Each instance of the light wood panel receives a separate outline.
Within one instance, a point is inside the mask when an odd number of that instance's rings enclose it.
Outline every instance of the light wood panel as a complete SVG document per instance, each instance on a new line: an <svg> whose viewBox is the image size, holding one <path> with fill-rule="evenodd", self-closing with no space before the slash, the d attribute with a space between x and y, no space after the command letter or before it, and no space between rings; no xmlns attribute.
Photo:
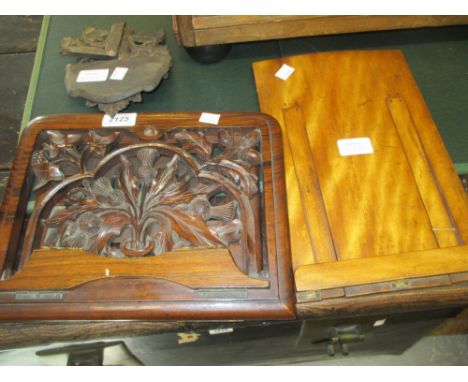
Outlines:
<svg viewBox="0 0 468 382"><path fill-rule="evenodd" d="M344 51L312 54L258 62L253 66L261 111L273 115L280 123L283 133L287 192L291 240L302 235L303 240L291 245L297 291L303 292L352 286L355 294L360 285L410 278L421 278L417 288L434 287L434 277L467 271L468 201L435 125L402 54L398 51ZM337 143L338 139L369 137L374 151L369 154L341 156ZM285 82L274 76L283 63L296 69ZM365 287L379 294L383 289ZM319 241L329 244L319 246Z"/></svg>
<svg viewBox="0 0 468 382"><path fill-rule="evenodd" d="M285 126L289 142L289 147L291 151L295 172L298 183L301 199L301 204L308 236L316 262L336 261L336 257L325 208L312 154L308 141L307 134L301 108L297 107L293 107L284 110ZM293 225L292 230L296 229Z"/></svg>
<svg viewBox="0 0 468 382"><path fill-rule="evenodd" d="M406 253L395 255L357 259L301 266L295 271L296 287L298 291L327 289L375 283L415 277L428 277L440 274L442 270L446 274L459 272L468 268L468 246L456 247Z"/></svg>
<svg viewBox="0 0 468 382"><path fill-rule="evenodd" d="M454 223L450 213L447 209L443 195L439 192L440 186L434 175L426 153L421 143L409 110L404 100L400 97L393 97L388 100L389 109L395 126L397 130L404 148L418 187L421 191L421 196L428 215L431 221L432 229L436 237L440 247L448 247L457 245L463 242Z"/></svg>

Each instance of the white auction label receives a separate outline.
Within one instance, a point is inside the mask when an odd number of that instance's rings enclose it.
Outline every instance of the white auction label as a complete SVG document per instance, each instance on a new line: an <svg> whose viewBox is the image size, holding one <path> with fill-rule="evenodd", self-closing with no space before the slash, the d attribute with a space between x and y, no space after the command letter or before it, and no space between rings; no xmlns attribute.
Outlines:
<svg viewBox="0 0 468 382"><path fill-rule="evenodd" d="M109 69L95 69L91 70L81 70L78 75L76 81L77 83L94 82L104 82L107 80L109 73Z"/></svg>
<svg viewBox="0 0 468 382"><path fill-rule="evenodd" d="M234 329L232 328L220 328L216 329L210 329L209 332L210 335L215 335L219 334L230 333L234 331Z"/></svg>
<svg viewBox="0 0 468 382"><path fill-rule="evenodd" d="M341 156L351 156L356 155L371 154L374 152L373 147L371 141L367 136L362 138L341 139L337 141L339 152Z"/></svg>
<svg viewBox="0 0 468 382"><path fill-rule="evenodd" d="M385 318L383 319L382 319L375 321L373 325L374 327L378 327L384 325L386 321L386 318Z"/></svg>
<svg viewBox="0 0 468 382"><path fill-rule="evenodd" d="M102 127L126 127L135 126L137 118L137 113L119 113L112 117L106 114L103 118L102 123Z"/></svg>
<svg viewBox="0 0 468 382"><path fill-rule="evenodd" d="M212 113L203 112L200 117L199 120L199 122L211 124L216 125L218 125L221 115Z"/></svg>
<svg viewBox="0 0 468 382"><path fill-rule="evenodd" d="M279 70L275 73L275 76L283 80L285 80L289 78L289 77L295 70L294 68L286 64L283 64Z"/></svg>
<svg viewBox="0 0 468 382"><path fill-rule="evenodd" d="M128 67L116 67L112 73L110 77L110 80L123 80L128 70Z"/></svg>

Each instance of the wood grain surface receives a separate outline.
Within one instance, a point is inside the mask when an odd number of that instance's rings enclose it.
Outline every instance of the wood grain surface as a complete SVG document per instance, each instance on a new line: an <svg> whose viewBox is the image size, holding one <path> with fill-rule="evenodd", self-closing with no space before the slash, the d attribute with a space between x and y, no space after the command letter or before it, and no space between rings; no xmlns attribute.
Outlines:
<svg viewBox="0 0 468 382"><path fill-rule="evenodd" d="M310 291L375 283L421 276L418 288L424 285L424 278L468 270L466 247L468 240L468 200L448 154L403 55L398 51L343 51L312 54L258 62L253 65L261 110L274 116L280 123L283 132L288 209L293 264L297 291ZM374 151L369 154L342 156L337 145L339 139L370 138ZM296 69L287 80L278 79L275 74L284 63ZM433 280L428 278L427 287L433 286ZM375 288L375 293L382 292L382 288Z"/></svg>
<svg viewBox="0 0 468 382"><path fill-rule="evenodd" d="M468 23L468 18L464 16L347 16L314 15L300 16L295 15L283 16L257 16L253 15L205 16L200 15L196 16L183 15L185 16L173 16L173 27L178 43L184 46L195 46L265 40L307 36L312 36L370 31L442 26L447 25L458 25Z"/></svg>
<svg viewBox="0 0 468 382"><path fill-rule="evenodd" d="M243 148L262 168L262 186L260 200L256 200L257 190L249 196L261 210L244 230L251 233L254 223L260 232L253 241L249 236L249 248L257 248L261 260L252 260L252 264L246 268L239 264L231 249L201 247L188 250L175 250L155 256L135 258L111 258L73 249L81 247L41 246L39 237L35 237L36 228L40 226L42 213L48 214L47 204L60 201L61 184L47 188L49 171L44 179L45 194L38 192L34 208L28 220L26 211L34 183L34 178L41 179L42 172L35 172L35 178L30 167L31 159L38 146L48 150L55 145L57 150L82 150L82 143L76 143L83 133L99 131L103 115L98 114L78 115L57 115L36 119L24 132L18 149L0 213L0 233L9 239L0 243L0 257L3 272L0 284L0 320L63 319L289 319L294 317L292 275L290 260L282 159L282 143L279 125L270 117L262 114L223 113L217 128L200 122L198 113L180 113L176 114L139 114L136 126L123 133L115 151L110 150L109 158L140 147L166 147L160 141L184 132L193 138L200 137L203 131L210 131L212 141L221 135L224 127L237 131L237 137L245 137L248 141L232 155L241 155ZM113 141L117 132L103 129L100 143ZM226 193L238 192L233 182L220 177ZM71 179L89 179L89 172L64 178L64 185ZM218 179L205 169L199 175L207 179ZM256 148L261 141L262 153L249 149L248 139ZM227 140L222 153L227 155L231 140ZM102 159L104 168L111 169L107 159ZM183 150L173 146L178 155L184 155ZM60 209L70 205L69 201L61 204ZM68 209L63 216L70 216Z"/></svg>
<svg viewBox="0 0 468 382"><path fill-rule="evenodd" d="M107 259L103 257L98 257L79 249L63 250L36 250L22 270L10 278L8 283L0 283L0 290L34 290L69 289L88 282L104 278L127 277L139 277L156 278L170 280L192 289L203 288L256 287L268 287L268 281L248 277L239 270L234 263L228 251L221 249L181 251L161 254L155 258L146 257L131 259Z"/></svg>
<svg viewBox="0 0 468 382"><path fill-rule="evenodd" d="M377 257L371 257L308 265L297 268L295 274L297 291L327 289L375 283L401 279L438 275L442 273L456 273L467 269L468 263L468 246L458 246L460 247L447 248Z"/></svg>

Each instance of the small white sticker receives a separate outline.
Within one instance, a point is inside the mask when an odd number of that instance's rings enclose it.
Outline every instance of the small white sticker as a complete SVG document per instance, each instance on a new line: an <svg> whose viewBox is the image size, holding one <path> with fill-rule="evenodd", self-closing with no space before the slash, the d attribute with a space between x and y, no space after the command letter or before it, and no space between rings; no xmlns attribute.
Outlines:
<svg viewBox="0 0 468 382"><path fill-rule="evenodd" d="M220 334L229 333L233 332L235 330L232 328L220 328L216 329L210 329L209 332L210 335L216 335Z"/></svg>
<svg viewBox="0 0 468 382"><path fill-rule="evenodd" d="M110 80L123 80L128 70L128 67L116 67L112 73L110 77Z"/></svg>
<svg viewBox="0 0 468 382"><path fill-rule="evenodd" d="M218 125L221 115L212 113L203 112L200 117L199 120L199 122L207 123L209 124Z"/></svg>
<svg viewBox="0 0 468 382"><path fill-rule="evenodd" d="M283 64L279 70L275 73L275 76L283 80L285 80L289 78L289 77L295 70L294 68L286 64Z"/></svg>
<svg viewBox="0 0 468 382"><path fill-rule="evenodd" d="M137 118L137 113L118 113L120 114L116 114L113 118L106 114L103 118L102 123L102 127L126 127L135 126Z"/></svg>
<svg viewBox="0 0 468 382"><path fill-rule="evenodd" d="M382 319L375 321L373 325L374 327L378 327L384 325L386 321L386 318L385 318L383 319Z"/></svg>
<svg viewBox="0 0 468 382"><path fill-rule="evenodd" d="M356 155L371 154L374 152L372 144L368 136L363 138L341 139L337 141L339 152L341 156L349 156Z"/></svg>
<svg viewBox="0 0 468 382"><path fill-rule="evenodd" d="M103 82L107 80L109 73L109 69L95 69L91 70L81 70L78 75L76 81L77 83L98 82Z"/></svg>

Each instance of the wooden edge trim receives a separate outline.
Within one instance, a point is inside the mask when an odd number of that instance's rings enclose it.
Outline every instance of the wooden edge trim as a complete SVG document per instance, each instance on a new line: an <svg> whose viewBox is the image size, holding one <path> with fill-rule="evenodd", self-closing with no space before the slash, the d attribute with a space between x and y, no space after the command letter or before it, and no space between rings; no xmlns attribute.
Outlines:
<svg viewBox="0 0 468 382"><path fill-rule="evenodd" d="M192 24L192 16L188 15L183 15L181 16L172 16L173 31L175 35L176 41L179 46L183 46L190 47L196 45L195 41L195 37L194 30Z"/></svg>
<svg viewBox="0 0 468 382"><path fill-rule="evenodd" d="M352 286L419 277L431 276L468 271L468 245L463 246L405 253L401 254L380 256L316 264L304 265L297 268L295 272L296 290L300 292Z"/></svg>
<svg viewBox="0 0 468 382"><path fill-rule="evenodd" d="M468 302L468 285L452 285L444 287L437 287L429 288L423 292L420 290L409 290L392 293L385 295L380 294L360 296L352 298L347 297L311 302L300 303L296 306L298 318L302 319L309 318L314 318L337 317L358 316L370 314L388 314L405 311L405 312L429 310L460 307L465 306Z"/></svg>
<svg viewBox="0 0 468 382"><path fill-rule="evenodd" d="M272 196L273 206L273 210L276 216L275 223L275 234L276 270L278 281L278 292L280 300L283 302L283 307L291 317L296 315L295 310L294 276L292 269L292 260L289 236L289 222L287 210L287 206L286 193L274 192ZM275 153L278 149L282 150L283 144L281 128L277 120L268 114L258 113L258 116L267 127L270 135L270 141L271 159L276 158L271 163L271 180L272 184L283 185L285 191L285 181L284 152L280 158Z"/></svg>
<svg viewBox="0 0 468 382"><path fill-rule="evenodd" d="M63 304L59 302L53 303L7 304L0 304L0 321L59 320L107 320L111 317L118 320L246 320L287 320L296 318L281 302L274 300L237 300L231 301L211 300L209 310L206 301L153 301L147 302L143 301L99 303L81 302Z"/></svg>
<svg viewBox="0 0 468 382"><path fill-rule="evenodd" d="M406 29L466 24L468 19L461 16L454 18L433 18L438 16L421 17L383 16L335 16L306 19L287 19L283 21L234 25L219 27L196 29L193 24L189 28L191 42L187 37L186 41L182 40L184 46L195 46L258 41L300 37L328 35L374 31ZM185 42L189 40L190 44Z"/></svg>

